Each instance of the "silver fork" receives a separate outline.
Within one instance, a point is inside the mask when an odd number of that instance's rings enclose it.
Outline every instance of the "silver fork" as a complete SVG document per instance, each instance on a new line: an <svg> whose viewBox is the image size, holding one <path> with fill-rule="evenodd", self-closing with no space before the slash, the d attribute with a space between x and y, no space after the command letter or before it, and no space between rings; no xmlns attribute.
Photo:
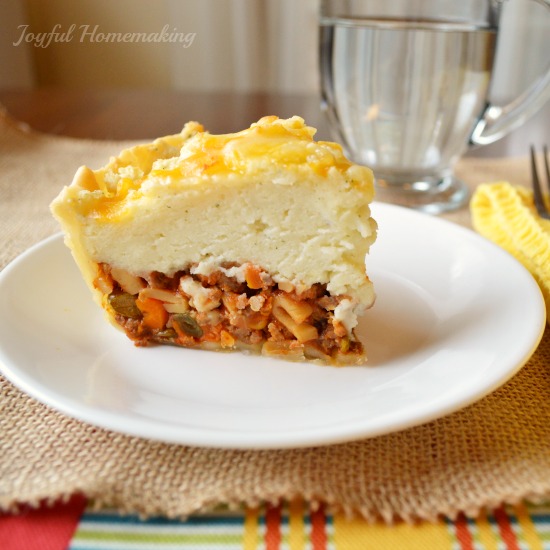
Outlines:
<svg viewBox="0 0 550 550"><path fill-rule="evenodd" d="M534 203L538 213L544 219L550 220L550 213L547 208L544 198L544 194L541 188L541 184L537 167L535 148L531 145L530 149L531 155L531 162L532 182L534 199ZM543 156L546 175L546 188L550 187L550 171L547 146L543 146Z"/></svg>

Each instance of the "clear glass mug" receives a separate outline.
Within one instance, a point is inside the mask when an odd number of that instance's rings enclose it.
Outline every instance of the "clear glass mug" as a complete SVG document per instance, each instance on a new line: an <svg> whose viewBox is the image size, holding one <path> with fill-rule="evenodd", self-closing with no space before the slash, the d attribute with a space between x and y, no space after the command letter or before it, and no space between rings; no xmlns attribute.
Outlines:
<svg viewBox="0 0 550 550"><path fill-rule="evenodd" d="M434 213L455 209L468 202L467 186L452 175L453 163L472 145L484 145L494 142L521 124L545 103L550 96L550 68L519 97L506 106L498 107L489 103L488 94L493 68L502 7L508 0L322 0L320 11L320 62L322 106L326 113L334 139L339 141L352 159L373 169L376 180L378 199ZM532 0L549 7L550 0Z"/></svg>

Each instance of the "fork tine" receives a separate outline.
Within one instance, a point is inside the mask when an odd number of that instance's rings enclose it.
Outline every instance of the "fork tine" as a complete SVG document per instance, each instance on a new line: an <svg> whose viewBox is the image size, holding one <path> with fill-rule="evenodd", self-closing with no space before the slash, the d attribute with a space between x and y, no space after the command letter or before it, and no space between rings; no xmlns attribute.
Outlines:
<svg viewBox="0 0 550 550"><path fill-rule="evenodd" d="M532 144L530 148L531 158L531 169L532 175L533 193L535 206L540 216L544 217L548 215L547 212L543 196L541 189L536 160L535 150Z"/></svg>
<svg viewBox="0 0 550 550"><path fill-rule="evenodd" d="M548 150L546 145L545 144L543 148L544 158L544 162L546 174L547 181L547 185L550 185L550 169L548 155Z"/></svg>

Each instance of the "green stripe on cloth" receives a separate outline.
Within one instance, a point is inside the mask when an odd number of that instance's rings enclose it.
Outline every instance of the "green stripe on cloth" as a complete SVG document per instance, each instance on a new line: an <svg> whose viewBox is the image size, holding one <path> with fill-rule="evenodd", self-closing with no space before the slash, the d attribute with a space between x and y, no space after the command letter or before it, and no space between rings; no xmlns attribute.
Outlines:
<svg viewBox="0 0 550 550"><path fill-rule="evenodd" d="M149 550L154 548L186 550L242 550L244 527L244 516L240 514L227 514L195 516L186 521L163 518L140 519L137 515L120 515L115 512L96 512L88 510L83 516L73 537L69 550Z"/></svg>

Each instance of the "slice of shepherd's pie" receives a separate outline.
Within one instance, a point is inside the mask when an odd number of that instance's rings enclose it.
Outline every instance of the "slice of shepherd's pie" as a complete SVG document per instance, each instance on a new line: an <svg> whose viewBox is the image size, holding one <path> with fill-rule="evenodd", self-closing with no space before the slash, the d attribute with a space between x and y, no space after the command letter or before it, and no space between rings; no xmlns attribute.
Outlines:
<svg viewBox="0 0 550 550"><path fill-rule="evenodd" d="M89 287L111 321L139 346L155 343L213 350L251 350L291 360L318 360L331 364L356 364L364 361L363 347L354 334L357 318L374 303L373 287L365 272L365 257L376 236L376 224L369 214L373 194L373 178L370 169L348 162L338 144L313 140L314 130L297 117L285 120L267 116L236 134L211 135L195 122L187 123L180 134L159 138L152 143L128 148L98 171L81 166L70 186L64 188L50 207L65 232L65 240Z"/></svg>

